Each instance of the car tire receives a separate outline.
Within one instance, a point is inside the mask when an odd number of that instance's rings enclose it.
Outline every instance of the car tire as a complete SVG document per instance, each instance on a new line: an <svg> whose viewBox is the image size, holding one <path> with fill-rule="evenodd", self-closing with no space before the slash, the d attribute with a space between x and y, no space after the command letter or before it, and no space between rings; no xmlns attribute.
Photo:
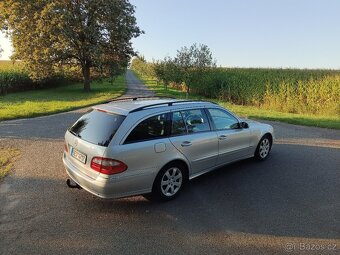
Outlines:
<svg viewBox="0 0 340 255"><path fill-rule="evenodd" d="M162 168L155 179L151 195L147 193L144 197L148 199L162 201L169 201L175 199L179 195L183 188L185 184L187 179L186 168L182 163L177 162L168 164Z"/></svg>
<svg viewBox="0 0 340 255"><path fill-rule="evenodd" d="M264 135L259 142L255 152L254 158L259 161L264 161L268 156L270 152L272 145L272 139L270 135Z"/></svg>

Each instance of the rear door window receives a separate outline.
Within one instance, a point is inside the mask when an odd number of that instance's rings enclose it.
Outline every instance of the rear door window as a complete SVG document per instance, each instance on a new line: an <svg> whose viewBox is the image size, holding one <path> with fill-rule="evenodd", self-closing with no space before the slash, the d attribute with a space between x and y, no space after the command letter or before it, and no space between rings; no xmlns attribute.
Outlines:
<svg viewBox="0 0 340 255"><path fill-rule="evenodd" d="M186 128L181 112L173 112L172 115L172 122L171 131L171 135L179 135L186 134L187 132Z"/></svg>
<svg viewBox="0 0 340 255"><path fill-rule="evenodd" d="M69 130L72 134L88 142L98 145L107 147L110 142L118 129L125 118L125 116L120 115L112 113L108 113L96 110L92 110L91 112L87 113L80 118Z"/></svg>
<svg viewBox="0 0 340 255"><path fill-rule="evenodd" d="M137 125L131 132L128 136L125 141L125 145L127 143L139 142L142 141L155 139L165 137L167 134L167 114L158 114L160 115L153 116L144 120Z"/></svg>
<svg viewBox="0 0 340 255"><path fill-rule="evenodd" d="M181 111L182 116L187 129L188 133L196 133L198 132L211 131L207 116L206 115L203 109L194 109L192 110L187 110Z"/></svg>

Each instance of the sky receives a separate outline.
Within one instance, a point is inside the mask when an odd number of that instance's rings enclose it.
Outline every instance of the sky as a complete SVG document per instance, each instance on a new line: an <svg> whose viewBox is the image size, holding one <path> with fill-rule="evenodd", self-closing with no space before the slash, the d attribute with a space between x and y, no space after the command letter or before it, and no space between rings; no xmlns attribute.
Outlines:
<svg viewBox="0 0 340 255"><path fill-rule="evenodd" d="M323 68L340 69L340 0L334 0L211 0L207 1L189 0L129 0L136 8L136 16L138 25L146 33L133 40L133 47L148 60L161 59L167 56L174 57L178 49L184 46L189 46L195 43L208 45L217 61L217 66L236 67L311 68ZM0 45L6 50L2 54L2 59L8 58L10 45L1 34Z"/></svg>

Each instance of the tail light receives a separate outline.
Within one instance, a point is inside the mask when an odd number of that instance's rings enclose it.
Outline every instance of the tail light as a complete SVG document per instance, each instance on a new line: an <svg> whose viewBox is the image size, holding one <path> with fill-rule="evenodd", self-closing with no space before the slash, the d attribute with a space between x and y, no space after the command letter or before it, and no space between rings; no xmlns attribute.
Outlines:
<svg viewBox="0 0 340 255"><path fill-rule="evenodd" d="M66 143L64 143L64 151L67 152L68 152L68 147Z"/></svg>
<svg viewBox="0 0 340 255"><path fill-rule="evenodd" d="M108 158L97 157L93 157L91 161L91 168L96 171L105 174L110 175L120 173L125 171L128 167L126 164L120 161Z"/></svg>

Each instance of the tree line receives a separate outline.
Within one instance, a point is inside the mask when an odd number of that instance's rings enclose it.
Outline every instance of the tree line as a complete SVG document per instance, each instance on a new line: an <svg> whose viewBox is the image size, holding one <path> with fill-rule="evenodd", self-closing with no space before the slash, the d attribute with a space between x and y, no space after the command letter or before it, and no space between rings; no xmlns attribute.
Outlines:
<svg viewBox="0 0 340 255"><path fill-rule="evenodd" d="M152 63L149 66L143 56L139 56L133 59L131 66L131 68L141 73L156 77L160 81L163 83L166 89L171 82L178 83L184 83L187 94L190 93L191 87L197 85L199 80L201 80L207 70L216 67L216 62L209 47L203 44L194 44L189 47L185 46L178 50L176 55L174 58L166 57L162 60L157 60Z"/></svg>

